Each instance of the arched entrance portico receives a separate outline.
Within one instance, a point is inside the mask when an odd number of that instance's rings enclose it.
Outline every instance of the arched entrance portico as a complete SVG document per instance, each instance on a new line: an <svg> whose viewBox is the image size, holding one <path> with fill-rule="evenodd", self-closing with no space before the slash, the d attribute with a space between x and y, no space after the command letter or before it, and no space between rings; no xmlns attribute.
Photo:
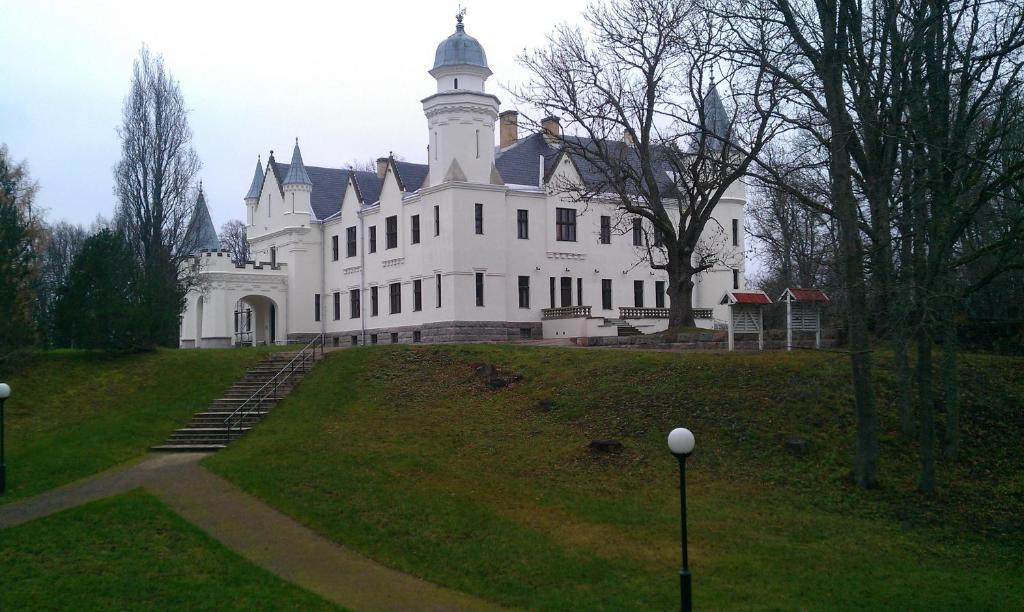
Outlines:
<svg viewBox="0 0 1024 612"><path fill-rule="evenodd" d="M278 342L279 316L280 310L274 300L268 297L260 295L247 295L238 300L235 311L236 325L235 344L246 344L257 345L274 344Z"/></svg>

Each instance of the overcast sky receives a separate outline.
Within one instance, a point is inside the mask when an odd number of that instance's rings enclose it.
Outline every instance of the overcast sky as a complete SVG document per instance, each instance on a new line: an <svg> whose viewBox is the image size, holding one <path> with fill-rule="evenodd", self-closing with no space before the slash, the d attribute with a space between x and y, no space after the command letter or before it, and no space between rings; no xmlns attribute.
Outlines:
<svg viewBox="0 0 1024 612"><path fill-rule="evenodd" d="M143 42L164 57L168 68L180 84L189 107L195 147L203 163L202 178L215 225L244 216L243 197L248 188L257 156L275 149L276 157L288 161L295 136L299 138L306 165L336 167L393 153L415 162L425 161L426 123L419 101L435 90L429 74L436 45L454 31L457 2L439 1L340 2L178 0L174 2L0 0L0 137L16 160L26 159L41 188L37 203L49 210L48 218L88 224L99 214L110 216L113 209L112 170L120 155L116 131L134 60ZM483 43L492 72L487 89L503 100L502 109L513 108L502 84L519 83L525 76L514 60L524 48L538 47L557 22L579 22L586 0L487 2L467 0L466 32Z"/></svg>

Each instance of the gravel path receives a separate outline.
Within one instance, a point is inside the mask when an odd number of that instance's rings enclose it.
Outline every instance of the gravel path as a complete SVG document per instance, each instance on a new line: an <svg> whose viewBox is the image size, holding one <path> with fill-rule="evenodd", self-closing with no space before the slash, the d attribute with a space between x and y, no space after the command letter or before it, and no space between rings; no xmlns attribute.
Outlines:
<svg viewBox="0 0 1024 612"><path fill-rule="evenodd" d="M0 506L0 528L13 526L98 499L119 494L141 486L159 498L181 516L247 559L275 574L346 608L354 610L486 610L498 607L463 593L437 586L415 577L390 569L326 539L199 465L198 461L207 455L199 453L160 454L134 465L114 469L24 500Z"/></svg>

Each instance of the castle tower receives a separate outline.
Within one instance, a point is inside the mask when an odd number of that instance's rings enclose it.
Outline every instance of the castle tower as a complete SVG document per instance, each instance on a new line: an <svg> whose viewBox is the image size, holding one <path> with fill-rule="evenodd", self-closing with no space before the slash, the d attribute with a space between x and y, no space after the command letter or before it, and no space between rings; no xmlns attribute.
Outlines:
<svg viewBox="0 0 1024 612"><path fill-rule="evenodd" d="M247 215L247 221L246 225L252 225L262 188L264 176L261 160L258 158L257 165L255 171L250 187L244 199L246 205Z"/></svg>
<svg viewBox="0 0 1024 612"><path fill-rule="evenodd" d="M215 251L220 249L220 244L205 198L201 183L200 182L197 200L186 234L188 247L195 252L202 250L211 250Z"/></svg>
<svg viewBox="0 0 1024 612"><path fill-rule="evenodd" d="M312 183L303 163L298 143L297 137L290 166L282 185L284 193L286 212L311 214L311 199Z"/></svg>
<svg viewBox="0 0 1024 612"><path fill-rule="evenodd" d="M485 92L485 82L492 73L487 65L486 56L480 43L465 32L462 11L457 16L456 31L437 46L433 68L428 73L437 80L437 92L422 101L429 128L429 184L434 185L454 181L487 184L501 181L494 167L494 127L498 118L499 98Z"/></svg>

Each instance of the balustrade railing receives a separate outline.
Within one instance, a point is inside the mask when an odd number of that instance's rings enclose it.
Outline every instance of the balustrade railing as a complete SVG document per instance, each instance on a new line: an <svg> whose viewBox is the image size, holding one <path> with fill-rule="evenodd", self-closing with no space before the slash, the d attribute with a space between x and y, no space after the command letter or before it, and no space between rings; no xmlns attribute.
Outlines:
<svg viewBox="0 0 1024 612"><path fill-rule="evenodd" d="M664 308L625 307L619 307L619 319L654 319L669 318L669 308Z"/></svg>
<svg viewBox="0 0 1024 612"><path fill-rule="evenodd" d="M713 309L709 308L705 309L693 309L694 317L696 319L713 319Z"/></svg>
<svg viewBox="0 0 1024 612"><path fill-rule="evenodd" d="M591 317L591 306L573 306L571 307L563 307L542 309L542 319L586 318Z"/></svg>

